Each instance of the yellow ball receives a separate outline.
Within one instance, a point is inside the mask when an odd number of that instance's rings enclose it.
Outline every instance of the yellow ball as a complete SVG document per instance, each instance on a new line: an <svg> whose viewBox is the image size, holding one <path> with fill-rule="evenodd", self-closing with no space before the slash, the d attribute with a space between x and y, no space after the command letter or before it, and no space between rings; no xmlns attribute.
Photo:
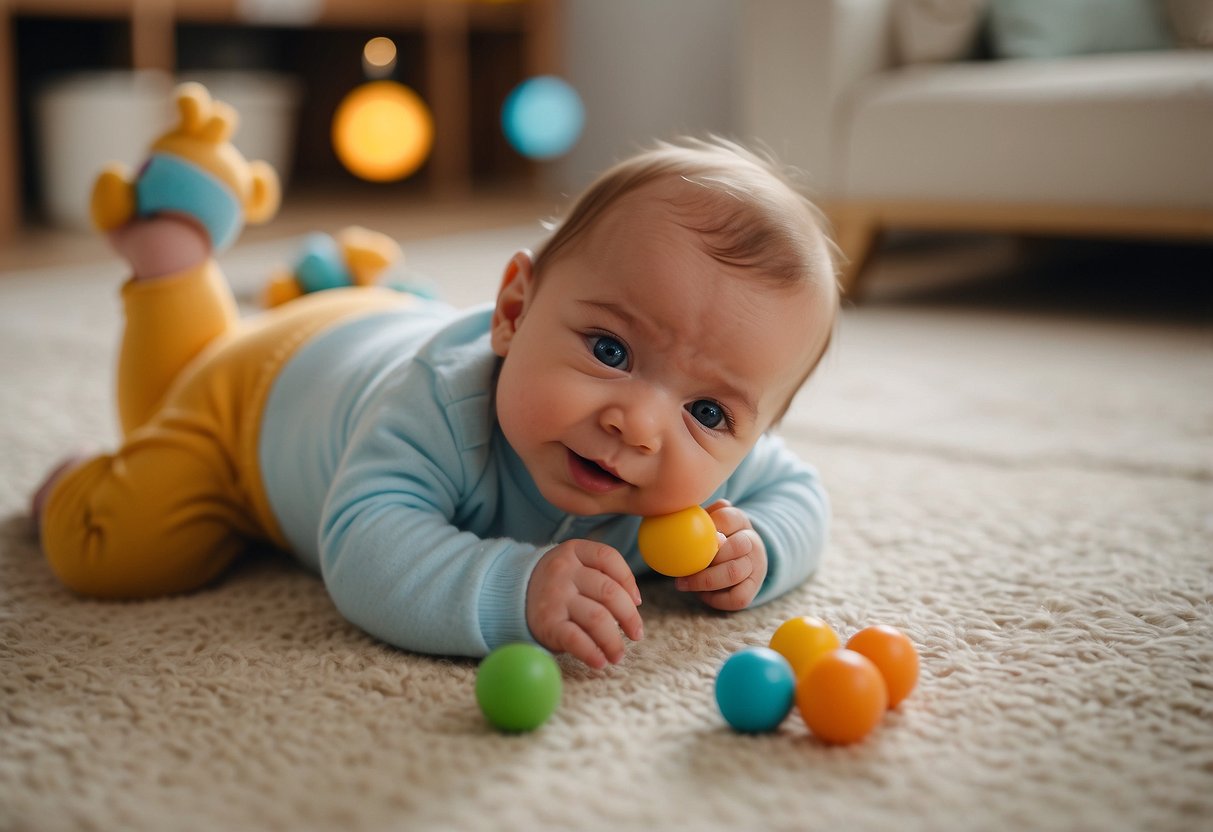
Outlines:
<svg viewBox="0 0 1213 832"><path fill-rule="evenodd" d="M709 565L718 551L717 534L714 524L706 510L699 506L692 507L669 514L645 518L640 525L638 537L638 548L646 563L655 571L671 577L687 576L703 570Z"/></svg>
<svg viewBox="0 0 1213 832"><path fill-rule="evenodd" d="M769 643L770 648L784 656L792 666L795 677L799 680L809 668L820 658L841 646L838 636L826 622L813 616L803 616L786 620L773 634Z"/></svg>
<svg viewBox="0 0 1213 832"><path fill-rule="evenodd" d="M427 106L412 90L393 81L370 82L358 87L346 96L336 111L332 127L332 141L339 159L350 172L366 180L381 182L394 181L410 175L422 165L430 153L434 139L433 119Z"/></svg>

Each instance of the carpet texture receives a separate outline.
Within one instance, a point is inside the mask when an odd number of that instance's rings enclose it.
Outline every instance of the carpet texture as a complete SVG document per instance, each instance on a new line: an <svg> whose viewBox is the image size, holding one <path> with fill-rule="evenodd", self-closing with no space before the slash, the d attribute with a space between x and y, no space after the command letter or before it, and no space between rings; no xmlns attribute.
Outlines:
<svg viewBox="0 0 1213 832"><path fill-rule="evenodd" d="M789 413L781 432L824 476L836 510L831 546L815 579L769 606L730 615L707 612L657 580L642 583L646 636L618 666L597 673L563 659L564 703L549 723L529 736L504 736L487 728L474 702L475 661L412 655L378 644L341 619L318 581L278 554L251 555L215 586L191 595L137 603L103 603L72 597L53 580L27 530L26 497L56 457L81 446L107 447L116 435L109 390L118 325L120 268L107 265L0 275L0 433L0 829L383 829L1090 829L1195 830L1213 819L1213 350L1207 318L1087 314L935 295L845 311L832 355ZM739 647L765 643L780 621L800 613L824 616L845 638L868 623L889 623L909 633L922 654L920 687L861 744L838 749L814 740L795 713L772 736L742 736L727 730L715 709L712 684L721 661ZM487 299L512 248L535 243L537 229L524 228L418 243L408 254L459 305ZM287 245L267 244L231 251L224 265L246 299Z"/></svg>

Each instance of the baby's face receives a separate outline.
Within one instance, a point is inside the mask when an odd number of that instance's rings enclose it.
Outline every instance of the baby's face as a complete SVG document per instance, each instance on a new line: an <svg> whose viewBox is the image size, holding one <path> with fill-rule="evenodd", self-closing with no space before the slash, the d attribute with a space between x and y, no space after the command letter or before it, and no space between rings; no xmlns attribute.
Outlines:
<svg viewBox="0 0 1213 832"><path fill-rule="evenodd" d="M608 213L586 237L559 255L537 283L526 254L517 256L506 274L494 319L493 348L504 359L495 396L500 426L545 498L563 511L580 515L611 513L650 515L667 513L706 501L736 467L780 412L822 349L833 311L811 287L780 288L758 276L718 262L703 250L698 234L682 227L665 201L638 198L642 190Z"/></svg>

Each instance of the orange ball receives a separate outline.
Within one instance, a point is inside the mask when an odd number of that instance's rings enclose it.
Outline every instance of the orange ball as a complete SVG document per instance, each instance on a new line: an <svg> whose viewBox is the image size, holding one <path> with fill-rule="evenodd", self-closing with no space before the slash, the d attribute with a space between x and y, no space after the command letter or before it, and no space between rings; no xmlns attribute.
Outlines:
<svg viewBox="0 0 1213 832"><path fill-rule="evenodd" d="M910 639L898 629L885 625L874 625L859 631L847 642L847 648L867 657L877 667L884 679L888 690L888 708L895 708L915 687L919 673L919 661L917 653Z"/></svg>
<svg viewBox="0 0 1213 832"><path fill-rule="evenodd" d="M769 646L788 660L797 679L818 659L827 653L840 647L841 643L833 629L822 619L812 616L801 616L789 619L779 626L770 639Z"/></svg>
<svg viewBox="0 0 1213 832"><path fill-rule="evenodd" d="M851 650L837 649L820 658L798 682L796 699L799 710L808 728L823 741L836 744L849 744L861 740L878 724L887 708L888 695L885 683L877 667L867 658Z"/></svg>

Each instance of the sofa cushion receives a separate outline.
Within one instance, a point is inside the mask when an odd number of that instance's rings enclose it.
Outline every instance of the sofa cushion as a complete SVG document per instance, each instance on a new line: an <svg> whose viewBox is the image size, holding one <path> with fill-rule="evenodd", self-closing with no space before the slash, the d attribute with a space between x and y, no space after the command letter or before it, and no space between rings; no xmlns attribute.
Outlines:
<svg viewBox="0 0 1213 832"><path fill-rule="evenodd" d="M1174 42L1165 17L1165 11L1159 0L990 0L989 9L990 36L996 58L1045 58L1090 53L1163 49L1173 46Z"/></svg>
<svg viewBox="0 0 1213 832"><path fill-rule="evenodd" d="M849 123L839 134L834 156L842 172L839 195L859 198L914 199L1213 208L1213 51L1176 50L1167 52L1096 55L1037 61L995 61L913 66L873 77L848 100Z"/></svg>
<svg viewBox="0 0 1213 832"><path fill-rule="evenodd" d="M1165 6L1171 27L1181 46L1191 48L1213 48L1213 0L1165 0Z"/></svg>
<svg viewBox="0 0 1213 832"><path fill-rule="evenodd" d="M903 64L960 60L971 57L975 50L979 30L984 19L988 0L894 0L893 11L894 34L898 52L898 58Z"/></svg>

